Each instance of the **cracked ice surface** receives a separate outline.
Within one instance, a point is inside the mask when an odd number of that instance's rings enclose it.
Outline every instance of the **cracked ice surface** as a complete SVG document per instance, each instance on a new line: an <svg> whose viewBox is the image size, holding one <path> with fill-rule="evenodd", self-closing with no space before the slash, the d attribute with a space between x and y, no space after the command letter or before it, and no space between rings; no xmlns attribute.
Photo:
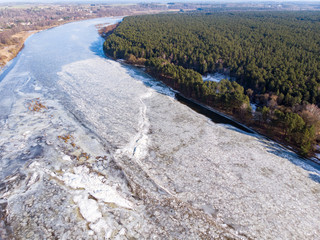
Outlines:
<svg viewBox="0 0 320 240"><path fill-rule="evenodd" d="M94 26L99 23L115 23L118 19L108 18L71 23L33 35L0 83L0 168L0 238L35 239L160 239L248 239L316 239L320 234L320 181L319 170L281 147L258 136L246 134L229 126L215 124L176 101L173 92L141 71L103 57L102 42ZM44 106L35 111L33 106Z"/></svg>

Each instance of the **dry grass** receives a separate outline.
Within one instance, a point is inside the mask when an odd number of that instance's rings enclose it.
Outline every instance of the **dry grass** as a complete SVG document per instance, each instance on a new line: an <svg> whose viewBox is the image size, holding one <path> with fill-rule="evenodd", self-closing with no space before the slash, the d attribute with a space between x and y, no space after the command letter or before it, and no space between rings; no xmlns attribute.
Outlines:
<svg viewBox="0 0 320 240"><path fill-rule="evenodd" d="M62 140L65 144L69 144L75 149L79 149L80 151L80 153L78 154L73 154L72 157L79 161L89 160L91 156L87 153L81 150L81 148L74 143L74 137L70 134L66 134L64 135L60 136L59 134L58 139Z"/></svg>
<svg viewBox="0 0 320 240"><path fill-rule="evenodd" d="M29 110L33 112L39 112L44 109L48 109L47 108L46 106L42 104L39 98L38 98L34 100L31 100L27 105Z"/></svg>
<svg viewBox="0 0 320 240"><path fill-rule="evenodd" d="M29 36L38 31L22 31L24 32L19 32L11 37L17 39L17 43L0 47L0 66L2 67L4 66L17 55L24 45L24 43Z"/></svg>
<svg viewBox="0 0 320 240"><path fill-rule="evenodd" d="M70 141L73 140L73 136L69 134L66 135L62 136L58 136L58 138L62 140L66 143L68 143L69 139ZM73 142L69 143L74 147L76 146Z"/></svg>

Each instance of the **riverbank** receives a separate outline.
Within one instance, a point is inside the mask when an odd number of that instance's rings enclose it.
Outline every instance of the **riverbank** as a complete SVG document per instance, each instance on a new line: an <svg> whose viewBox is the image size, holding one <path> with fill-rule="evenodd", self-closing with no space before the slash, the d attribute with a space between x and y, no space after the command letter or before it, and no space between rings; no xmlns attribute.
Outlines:
<svg viewBox="0 0 320 240"><path fill-rule="evenodd" d="M280 72L283 77L279 78L278 65L274 60L267 71L265 66L271 62L272 56L259 47L258 40L250 43L251 49L258 49L253 53L242 47L248 43L246 39L253 34L254 40L260 33L256 31L244 35L234 28L234 19L241 21L246 21L252 17L249 12L242 15L234 15L230 18L226 13L208 15L204 14L167 14L133 17L126 17L112 34L106 38L104 45L105 51L110 55L118 59L124 59L131 63L145 64L158 79L163 77L166 84L188 97L193 99L229 115L246 125L265 130L267 134L293 146L304 156L311 156L316 150L316 145L320 143L320 113L318 93L312 90L313 83L307 84L305 89L295 83L296 81L304 83L313 70L307 71L301 66L302 73L297 75L297 71L290 73L282 68ZM230 37L223 31L221 31L218 22L222 19L228 30L235 34L233 43L227 44L215 41L211 35L215 32L221 39ZM230 75L237 78L231 80L225 79L218 81L204 81L203 75L223 71L230 71ZM286 40L290 41L296 37L298 42L303 38L303 34L295 34L290 29L296 26L295 21L286 15L287 21L292 21L292 25L287 32L292 34L292 38ZM286 63L287 67L294 68L295 63L299 58L295 51L291 53L297 58ZM273 22L266 13L261 13L261 17L266 19L266 26L273 26ZM291 50L285 45L281 50L285 57ZM279 44L278 39L269 43L275 46ZM276 36L281 32L273 29L272 34ZM258 58L261 64L256 65L254 58ZM250 58L246 60L240 52L242 52ZM238 40L241 42L236 48L234 44ZM260 24L256 29L266 29ZM251 103L256 103L257 111L251 111L256 107ZM316 55L307 57L316 60ZM281 22L282 26L286 26L286 22ZM200 33L197 29L202 29Z"/></svg>
<svg viewBox="0 0 320 240"><path fill-rule="evenodd" d="M2 17L4 18L8 18L7 25L3 24L0 27L0 35L4 35L0 40L0 70L10 61L15 58L24 46L26 39L33 34L38 32L44 30L63 25L64 24L81 20L105 17L122 16L145 14L154 14L162 12L175 12L180 10L178 9L173 9L165 8L161 5L146 6L142 6L138 4L128 5L114 5L102 6L97 4L73 6L48 6L41 8L41 11L32 11L38 6L32 4L29 6L21 6L22 11L15 12L12 7L9 11L8 16ZM43 16L52 19L45 22L41 20ZM28 14L26 11L27 8L32 13ZM6 21L3 18L2 23ZM67 16L63 14L67 12ZM53 10L57 7L56 11Z"/></svg>
<svg viewBox="0 0 320 240"><path fill-rule="evenodd" d="M252 134L258 134L264 138L268 140L272 141L280 145L285 149L292 152L296 153L299 157L304 159L309 164L316 168L320 166L320 160L316 155L310 158L307 158L299 153L298 150L291 146L288 142L284 142L277 138L271 138L266 129L259 128L253 128L250 126L245 125L234 119L230 116L224 114L210 107L190 98L185 97L181 93L177 92L175 96L178 101L186 105L191 108L195 111L209 118L214 122L220 124L227 124L235 127L247 133Z"/></svg>
<svg viewBox="0 0 320 240"><path fill-rule="evenodd" d="M53 28L71 22L69 21L65 21L60 23L61 24L47 26L40 29L33 30L27 31L22 31L12 36L13 39L16 39L15 43L11 44L3 45L0 48L0 71L4 66L5 68L6 64L16 57L23 48L26 40L32 35L41 31Z"/></svg>
<svg viewBox="0 0 320 240"><path fill-rule="evenodd" d="M34 30L36 31L23 31L12 36L17 39L18 39L18 42L14 44L6 45L0 47L0 68L2 68L10 61L17 56L17 55L21 50L22 49L27 38L33 34L37 32L39 32L39 30Z"/></svg>
<svg viewBox="0 0 320 240"><path fill-rule="evenodd" d="M191 97L188 97L183 94L175 89L170 84L170 79L168 79L163 76L153 73L151 69L142 64L136 63L126 60L121 60L121 63L124 63L130 66L136 67L143 70L146 73L170 87L176 92L176 99L180 102L186 105L191 108L197 112L210 118L213 122L217 123L228 124L237 128L247 133L254 134L258 134L265 138L274 142L280 145L285 149L293 152L299 156L307 161L310 161L316 164L320 164L320 160L314 152L307 157L302 155L299 151L299 146L293 144L289 142L284 139L277 136L274 129L270 129L270 127L259 124L252 120L244 120L239 116L230 112L223 111L222 109L214 108L205 104L198 100ZM120 60L109 55L105 52L106 56L116 61ZM284 130L282 129L278 129L278 132Z"/></svg>
<svg viewBox="0 0 320 240"><path fill-rule="evenodd" d="M176 99L180 102L188 106L197 112L208 117L213 121L216 123L227 124L235 127L243 131L251 134L255 134L256 132L252 129L247 126L246 126L224 114L210 107L190 98L185 97L184 95L178 92L177 94L176 92Z"/></svg>

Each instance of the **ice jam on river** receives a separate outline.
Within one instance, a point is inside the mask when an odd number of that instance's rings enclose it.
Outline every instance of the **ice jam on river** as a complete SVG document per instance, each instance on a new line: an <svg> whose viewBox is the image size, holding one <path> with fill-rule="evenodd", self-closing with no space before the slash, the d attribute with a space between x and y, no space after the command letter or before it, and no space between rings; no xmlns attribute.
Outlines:
<svg viewBox="0 0 320 240"><path fill-rule="evenodd" d="M1 75L0 94L0 238L6 239L318 239L320 235L320 183L319 167L311 165L291 152L257 135L245 133L231 126L214 123L176 100L172 91L139 70L105 58L102 49L103 40L98 36L95 25L101 23L114 23L120 19L105 18L72 23L38 33L29 38L22 52Z"/></svg>

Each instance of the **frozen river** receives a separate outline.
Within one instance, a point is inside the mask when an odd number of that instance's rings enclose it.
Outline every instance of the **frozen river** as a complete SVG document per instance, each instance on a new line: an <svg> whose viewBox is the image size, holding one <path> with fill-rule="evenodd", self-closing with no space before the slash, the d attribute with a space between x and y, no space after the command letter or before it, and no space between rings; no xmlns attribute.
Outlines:
<svg viewBox="0 0 320 240"><path fill-rule="evenodd" d="M139 70L105 58L102 49L103 40L98 36L95 25L101 23L115 23L117 19L107 18L72 23L38 33L29 38L24 49L7 70L2 73L0 85L0 239L208 239L317 239L320 235L320 172L294 154L256 135L245 133L228 125L217 124L175 100L173 92Z"/></svg>

